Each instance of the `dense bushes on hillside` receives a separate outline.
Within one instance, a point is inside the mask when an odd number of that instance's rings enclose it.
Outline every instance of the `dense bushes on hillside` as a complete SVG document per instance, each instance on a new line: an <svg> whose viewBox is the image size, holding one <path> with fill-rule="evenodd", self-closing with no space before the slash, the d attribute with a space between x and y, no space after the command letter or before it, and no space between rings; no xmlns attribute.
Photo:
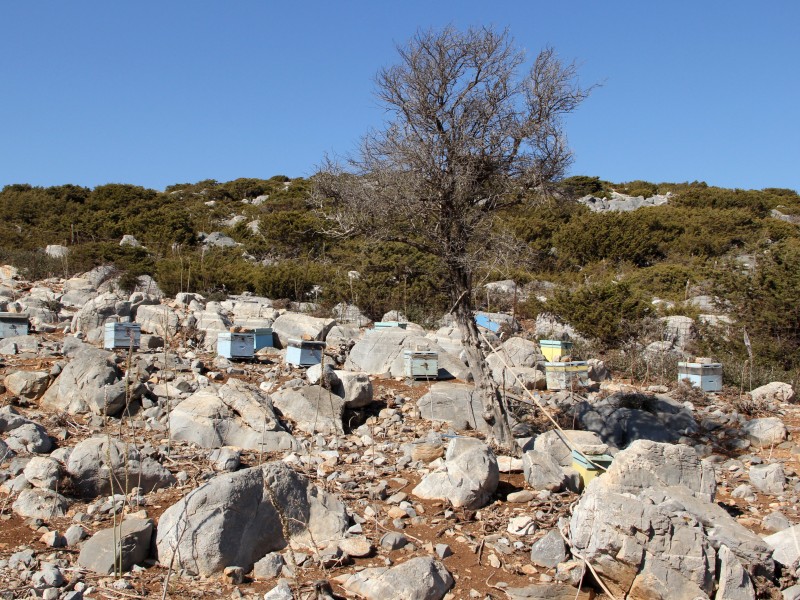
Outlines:
<svg viewBox="0 0 800 600"><path fill-rule="evenodd" d="M500 242L493 256L485 256L483 280L513 278L520 283L551 282L518 310L531 318L541 309L554 313L584 334L617 345L636 331L636 321L648 315L694 313L680 302L700 292L723 298L735 322L728 332L703 329L704 350L740 363L747 357L740 332L746 327L758 359L778 369L800 370L800 233L797 225L769 216L774 208L787 215L800 215L800 196L793 190L770 188L761 191L720 189L699 182L676 184L635 181L616 185L595 177L577 176L562 180L547 197L499 213L494 234ZM43 188L22 184L6 186L0 193L0 262L18 265L29 278L70 275L109 262L129 277L151 273L168 295L187 290L218 294L248 291L276 298L316 301L328 308L341 301L356 304L374 320L390 309L400 309L416 321L431 320L448 308L443 270L435 258L391 243L366 245L363 240L330 238L320 233L324 224L308 206L311 181L278 175L269 179L244 178L222 183L212 180L170 186L163 192L125 184L108 184L92 189L71 185ZM588 194L607 198L614 191L631 195L672 194L669 204L626 213L593 213L573 200ZM205 247L200 241L200 232L222 231L241 245L231 248ZM46 244L64 244L71 248L66 259L50 259L41 251ZM135 236L145 248L119 247L119 239L126 234ZM670 302L651 305L654 297ZM754 270L740 265L755 261Z"/></svg>

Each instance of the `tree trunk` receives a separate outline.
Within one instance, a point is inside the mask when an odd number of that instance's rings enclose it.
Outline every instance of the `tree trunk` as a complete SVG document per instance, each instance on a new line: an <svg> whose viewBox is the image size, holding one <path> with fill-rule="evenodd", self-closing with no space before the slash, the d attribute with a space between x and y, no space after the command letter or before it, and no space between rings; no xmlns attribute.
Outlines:
<svg viewBox="0 0 800 600"><path fill-rule="evenodd" d="M473 316L472 303L469 286L463 285L453 310L462 338L462 343L467 359L467 363L473 377L476 390L480 395L483 406L482 418L492 427L492 439L500 447L508 451L515 451L513 436L508 419L507 408L497 386L492 378L481 347L481 341L479 332Z"/></svg>

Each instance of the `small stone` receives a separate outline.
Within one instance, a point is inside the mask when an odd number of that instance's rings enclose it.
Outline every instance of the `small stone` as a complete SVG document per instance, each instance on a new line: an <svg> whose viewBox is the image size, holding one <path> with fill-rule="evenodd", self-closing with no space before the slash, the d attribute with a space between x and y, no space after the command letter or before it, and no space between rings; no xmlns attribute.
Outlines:
<svg viewBox="0 0 800 600"><path fill-rule="evenodd" d="M489 564L492 568L499 569L501 566L501 562L499 558L494 554L489 554L488 559Z"/></svg>
<svg viewBox="0 0 800 600"><path fill-rule="evenodd" d="M383 548L391 551L401 549L408 543L408 539L403 534L396 532L388 532L380 539L380 546Z"/></svg>
<svg viewBox="0 0 800 600"><path fill-rule="evenodd" d="M243 582L244 578L244 571L242 567L234 566L229 566L224 569L223 575L226 582L231 585L239 585Z"/></svg>
<svg viewBox="0 0 800 600"><path fill-rule="evenodd" d="M536 565L541 567L550 568L555 567L558 563L563 562L566 558L566 546L563 539L557 530L551 530L547 534L532 545L531 550L531 562Z"/></svg>
<svg viewBox="0 0 800 600"><path fill-rule="evenodd" d="M513 535L522 536L530 535L536 531L536 524L534 519L529 516L518 516L510 519L507 531Z"/></svg>
<svg viewBox="0 0 800 600"><path fill-rule="evenodd" d="M285 562L281 553L273 552L268 554L254 564L253 571L253 576L258 579L272 579L278 577L280 574Z"/></svg>
<svg viewBox="0 0 800 600"><path fill-rule="evenodd" d="M435 549L435 553L440 557L438 558L445 559L453 554L452 550L449 545L445 544L437 544L434 549Z"/></svg>
<svg viewBox="0 0 800 600"><path fill-rule="evenodd" d="M525 503L530 501L534 499L535 495L531 491L527 490L520 490L522 491L513 492L509 493L506 498L507 502L514 503Z"/></svg>

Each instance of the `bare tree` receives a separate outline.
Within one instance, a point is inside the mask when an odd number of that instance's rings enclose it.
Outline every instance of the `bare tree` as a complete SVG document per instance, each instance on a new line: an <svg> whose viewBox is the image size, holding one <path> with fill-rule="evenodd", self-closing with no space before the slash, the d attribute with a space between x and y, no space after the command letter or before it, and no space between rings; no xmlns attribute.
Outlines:
<svg viewBox="0 0 800 600"><path fill-rule="evenodd" d="M488 28L470 29L463 33L450 26L440 31L420 31L399 51L400 63L377 72L375 93L390 115L383 128L365 134L358 155L343 162L328 159L315 177L315 197L331 228L327 233L365 234L380 240L401 242L437 257L447 268L454 312L474 381L484 400L484 419L491 425L496 443L510 448L513 442L503 401L487 370L473 313L472 299L473 275L485 252L495 211L521 201L563 175L572 158L562 131L562 116L573 111L590 91L578 86L575 64L563 65L550 47L539 53L529 70L520 74L526 59L508 34Z"/></svg>

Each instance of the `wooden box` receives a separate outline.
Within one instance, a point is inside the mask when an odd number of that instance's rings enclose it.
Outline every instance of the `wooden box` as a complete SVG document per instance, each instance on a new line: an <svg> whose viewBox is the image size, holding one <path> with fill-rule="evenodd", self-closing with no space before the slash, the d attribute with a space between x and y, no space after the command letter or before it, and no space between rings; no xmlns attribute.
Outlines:
<svg viewBox="0 0 800 600"><path fill-rule="evenodd" d="M539 340L540 348L542 353L547 361L554 362L558 360L562 356L570 355L572 348L572 341L548 340Z"/></svg>
<svg viewBox="0 0 800 600"><path fill-rule="evenodd" d="M723 368L721 363L678 362L678 381L686 379L694 386L706 392L717 392L722 390L722 374Z"/></svg>
<svg viewBox="0 0 800 600"><path fill-rule="evenodd" d="M434 379L438 378L438 353L433 351L420 351L406 350L404 353L404 372L405 376L413 379Z"/></svg>
<svg viewBox="0 0 800 600"><path fill-rule="evenodd" d="M217 338L217 354L228 359L245 358L252 358L254 354L254 334L245 332L236 333L228 332L220 332Z"/></svg>
<svg viewBox="0 0 800 600"><path fill-rule="evenodd" d="M106 322L104 326L104 348L109 350L118 349L129 349L132 345L134 349L140 347L141 329L140 323L132 323Z"/></svg>
<svg viewBox="0 0 800 600"><path fill-rule="evenodd" d="M572 385L584 387L589 387L588 368L588 364L584 361L574 361L570 362L545 362L546 382L547 390L553 390L572 389Z"/></svg>
<svg viewBox="0 0 800 600"><path fill-rule="evenodd" d="M28 335L29 331L29 318L28 314L20 313L0 312L0 339L10 337Z"/></svg>
<svg viewBox="0 0 800 600"><path fill-rule="evenodd" d="M286 354L286 363L298 366L310 366L322 363L322 358L325 347L325 342L321 341L309 341L293 339L289 339Z"/></svg>

